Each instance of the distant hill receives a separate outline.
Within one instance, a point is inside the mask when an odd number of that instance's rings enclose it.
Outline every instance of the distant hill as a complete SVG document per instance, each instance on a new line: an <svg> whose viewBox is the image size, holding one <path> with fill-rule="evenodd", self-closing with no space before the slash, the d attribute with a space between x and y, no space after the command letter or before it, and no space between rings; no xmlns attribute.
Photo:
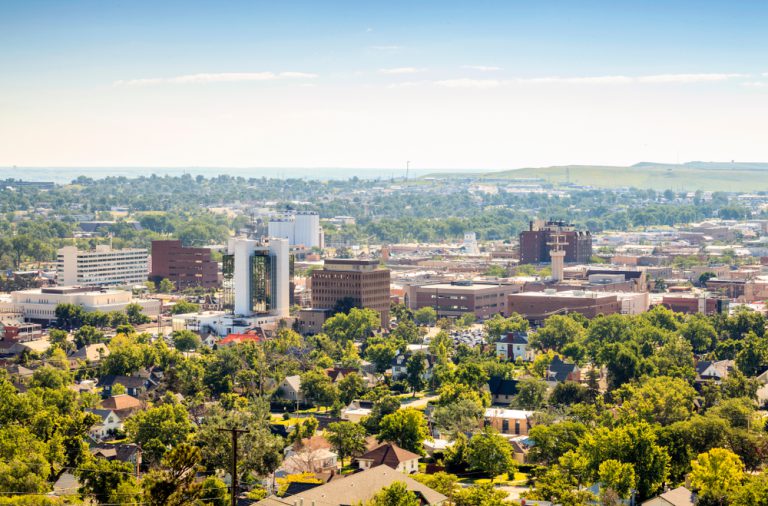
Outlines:
<svg viewBox="0 0 768 506"><path fill-rule="evenodd" d="M490 172L434 173L422 177L489 179L500 179L539 178L556 185L568 183L599 188L612 188L631 187L660 190L672 189L676 191L687 190L749 192L768 191L768 163L755 162L750 163L702 162L695 161L682 164L667 164L651 162L642 162L629 167L619 166L602 166L576 165L518 169Z"/></svg>

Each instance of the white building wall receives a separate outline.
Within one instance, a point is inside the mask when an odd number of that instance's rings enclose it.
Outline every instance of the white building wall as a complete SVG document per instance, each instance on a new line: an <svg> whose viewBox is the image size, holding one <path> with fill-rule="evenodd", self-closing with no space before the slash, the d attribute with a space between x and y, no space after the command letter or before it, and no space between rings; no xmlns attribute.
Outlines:
<svg viewBox="0 0 768 506"><path fill-rule="evenodd" d="M148 251L144 249L129 249L115 250L107 245L98 245L94 251L79 250L74 246L69 246L59 249L57 260L57 272L58 284L66 286L130 286L142 284L147 280L149 271Z"/></svg>
<svg viewBox="0 0 768 506"><path fill-rule="evenodd" d="M315 247L322 247L320 221L318 212L297 212L295 216L295 222L294 241L290 245L303 245L310 248Z"/></svg>
<svg viewBox="0 0 768 506"><path fill-rule="evenodd" d="M278 238L270 238L269 245L270 254L276 263L275 267L276 280L275 284L276 292L273 298L273 307L270 313L275 316L284 317L289 317L290 290L289 245L289 240Z"/></svg>
<svg viewBox="0 0 768 506"><path fill-rule="evenodd" d="M291 215L287 215L271 219L268 225L268 236L278 238L287 239L291 245L295 244L295 233L296 223L294 217Z"/></svg>

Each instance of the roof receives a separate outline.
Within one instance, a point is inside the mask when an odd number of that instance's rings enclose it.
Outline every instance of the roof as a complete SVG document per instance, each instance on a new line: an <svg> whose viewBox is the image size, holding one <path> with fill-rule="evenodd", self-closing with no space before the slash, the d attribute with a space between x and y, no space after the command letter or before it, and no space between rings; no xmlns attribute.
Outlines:
<svg viewBox="0 0 768 506"><path fill-rule="evenodd" d="M526 410L507 409L499 408L486 408L484 415L485 418L518 419L527 419L533 416L534 412Z"/></svg>
<svg viewBox="0 0 768 506"><path fill-rule="evenodd" d="M339 376L345 377L351 373L356 373L359 371L354 368L340 368L336 367L334 368L330 368L325 370L326 374L335 382Z"/></svg>
<svg viewBox="0 0 768 506"><path fill-rule="evenodd" d="M109 348L103 343L97 343L91 344L82 347L73 353L69 358L72 359L83 359L92 362L98 361L110 354Z"/></svg>
<svg viewBox="0 0 768 506"><path fill-rule="evenodd" d="M127 394L120 394L107 398L101 402L101 408L116 411L135 408L140 408L142 404L140 400Z"/></svg>
<svg viewBox="0 0 768 506"><path fill-rule="evenodd" d="M506 379L496 376L489 379L489 390L492 395L515 395L518 393L517 386L518 380Z"/></svg>
<svg viewBox="0 0 768 506"><path fill-rule="evenodd" d="M86 411L94 414L98 416L102 419L102 421L108 417L113 411L109 409L104 409L92 408L90 409L86 409Z"/></svg>
<svg viewBox="0 0 768 506"><path fill-rule="evenodd" d="M291 386L294 390L299 391L301 387L301 380L299 375L294 375L292 376L288 376L284 379L284 383L286 383Z"/></svg>
<svg viewBox="0 0 768 506"><path fill-rule="evenodd" d="M507 335L497 342L503 343L510 344L523 344L527 345L529 342L527 333L525 332L516 331L505 334Z"/></svg>
<svg viewBox="0 0 768 506"><path fill-rule="evenodd" d="M229 334L217 343L219 345L239 344L245 342L258 342L264 339L263 332L259 329L250 329L243 333L233 333Z"/></svg>
<svg viewBox="0 0 768 506"><path fill-rule="evenodd" d="M549 379L561 382L568 380L568 375L572 373L578 369L577 364L563 362L559 356L555 356L548 368Z"/></svg>
<svg viewBox="0 0 768 506"><path fill-rule="evenodd" d="M146 386L146 381L144 378L133 376L111 375L106 375L101 377L98 386L111 386L115 384L121 384L127 388L141 388Z"/></svg>
<svg viewBox="0 0 768 506"><path fill-rule="evenodd" d="M294 495L289 498L280 498L271 496L254 504L261 506L281 506L288 505L292 506L298 501L303 500L304 505L313 504L317 506L340 506L361 503L369 500L383 488L391 485L395 482L403 482L408 489L417 493L424 499L424 504L435 505L445 502L447 497L401 473L386 466L378 466L373 468L338 479L333 480L328 483Z"/></svg>
<svg viewBox="0 0 768 506"><path fill-rule="evenodd" d="M659 495L658 497L664 500L674 506L692 506L695 504L696 496L689 490L685 486L676 488ZM649 501L647 501L642 504L645 504Z"/></svg>
<svg viewBox="0 0 768 506"><path fill-rule="evenodd" d="M386 465L394 469L400 464L404 462L420 458L420 455L414 453L403 449L393 443L386 443L358 457L358 460L372 461L372 466Z"/></svg>

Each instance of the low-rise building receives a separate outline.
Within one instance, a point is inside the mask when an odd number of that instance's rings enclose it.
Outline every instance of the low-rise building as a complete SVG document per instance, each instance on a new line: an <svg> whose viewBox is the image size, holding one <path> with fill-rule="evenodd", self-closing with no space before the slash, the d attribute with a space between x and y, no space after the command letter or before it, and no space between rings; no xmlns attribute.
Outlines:
<svg viewBox="0 0 768 506"><path fill-rule="evenodd" d="M385 465L402 473L408 474L418 472L418 463L421 455L403 449L393 443L386 443L364 454L356 459L361 470L369 469L381 465Z"/></svg>
<svg viewBox="0 0 768 506"><path fill-rule="evenodd" d="M473 313L478 320L484 320L498 314L506 315L510 313L507 296L521 290L521 284L494 283L471 281L466 280L447 283L439 283L409 286L406 290L405 301L407 306L414 311L426 307L433 307L437 313L438 318L456 318L468 313Z"/></svg>
<svg viewBox="0 0 768 506"><path fill-rule="evenodd" d="M554 289L548 289L541 292L527 292L508 295L508 311L518 313L534 323L540 323L550 316L558 314L579 313L588 318L593 318L601 314L605 315L622 312L622 305L616 293L602 292L592 292L576 290L559 292Z"/></svg>
<svg viewBox="0 0 768 506"><path fill-rule="evenodd" d="M532 426L532 421L533 411L512 409L496 408L492 407L486 409L484 415L484 424L493 428L501 434L518 436L523 435L528 435L529 431Z"/></svg>
<svg viewBox="0 0 768 506"><path fill-rule="evenodd" d="M532 361L534 357L534 352L530 347L527 332L518 332L509 333L501 339L495 343L497 356L503 360L511 360L516 361L518 358L525 361Z"/></svg>

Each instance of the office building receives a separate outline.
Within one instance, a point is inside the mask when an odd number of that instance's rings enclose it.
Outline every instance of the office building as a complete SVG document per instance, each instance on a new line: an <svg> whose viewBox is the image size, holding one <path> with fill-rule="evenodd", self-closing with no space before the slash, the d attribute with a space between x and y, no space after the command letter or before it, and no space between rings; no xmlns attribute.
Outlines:
<svg viewBox="0 0 768 506"><path fill-rule="evenodd" d="M0 312L9 311L14 311L22 314L25 319L40 322L50 322L56 320L55 309L58 304L73 304L81 306L86 312L101 311L99 312L124 311L130 303L138 303L142 308L144 313L149 316L155 316L160 312L161 301L154 299L134 299L130 291L110 289L96 289L92 287L61 287L37 288L12 292L9 299L0 300Z"/></svg>
<svg viewBox="0 0 768 506"><path fill-rule="evenodd" d="M179 289L194 287L201 287L207 289L214 289L218 287L218 264L212 260L210 249L206 248L197 248L183 247L180 240L158 240L152 242L150 279L158 284L163 279L168 279Z"/></svg>
<svg viewBox="0 0 768 506"><path fill-rule="evenodd" d="M270 218L268 226L268 233L269 237L283 238L289 241L290 246L302 245L308 248L324 248L324 237L318 213L309 211L298 211L293 213L284 214Z"/></svg>
<svg viewBox="0 0 768 506"><path fill-rule="evenodd" d="M389 328L390 288L390 270L380 267L377 260L326 259L322 269L314 270L311 277L312 307L316 309L334 309L338 305L347 302L354 307L373 309L380 313L382 327Z"/></svg>
<svg viewBox="0 0 768 506"><path fill-rule="evenodd" d="M429 307L436 309L438 318L448 317L452 318L459 317L467 313L474 313L477 320L484 320L496 314L508 315L507 304L507 295L521 291L521 285L470 281L466 280L447 283L437 283L406 287L405 305L413 310Z"/></svg>
<svg viewBox="0 0 768 506"><path fill-rule="evenodd" d="M592 255L592 238L589 231L577 231L574 226L561 221L548 221L536 220L530 222L529 230L521 232L519 236L520 248L520 263L527 264L547 263L551 261L550 253L554 242L555 236L559 236L559 241L563 245L558 249L565 252L564 263L588 263Z"/></svg>
<svg viewBox="0 0 768 506"><path fill-rule="evenodd" d="M225 310L235 315L246 316L267 314L272 316L281 317L289 317L290 294L293 262L290 254L288 240L280 238L271 238L267 243L248 239L229 239L228 252L223 258L223 305Z"/></svg>
<svg viewBox="0 0 768 506"><path fill-rule="evenodd" d="M92 287L103 286L116 286L123 287L141 285L148 279L148 254L146 249L124 249L116 250L107 245L100 245L91 251L78 250L75 246L64 247L58 250L57 265L57 280L59 285L68 286Z"/></svg>
<svg viewBox="0 0 768 506"><path fill-rule="evenodd" d="M578 290L557 291L553 288L538 292L526 292L509 295L507 308L510 313L518 313L534 323L538 323L553 315L573 313L579 313L588 318L593 318L601 314L606 315L616 313L636 314L648 309L648 294L644 292L628 292L624 293L598 292Z"/></svg>

